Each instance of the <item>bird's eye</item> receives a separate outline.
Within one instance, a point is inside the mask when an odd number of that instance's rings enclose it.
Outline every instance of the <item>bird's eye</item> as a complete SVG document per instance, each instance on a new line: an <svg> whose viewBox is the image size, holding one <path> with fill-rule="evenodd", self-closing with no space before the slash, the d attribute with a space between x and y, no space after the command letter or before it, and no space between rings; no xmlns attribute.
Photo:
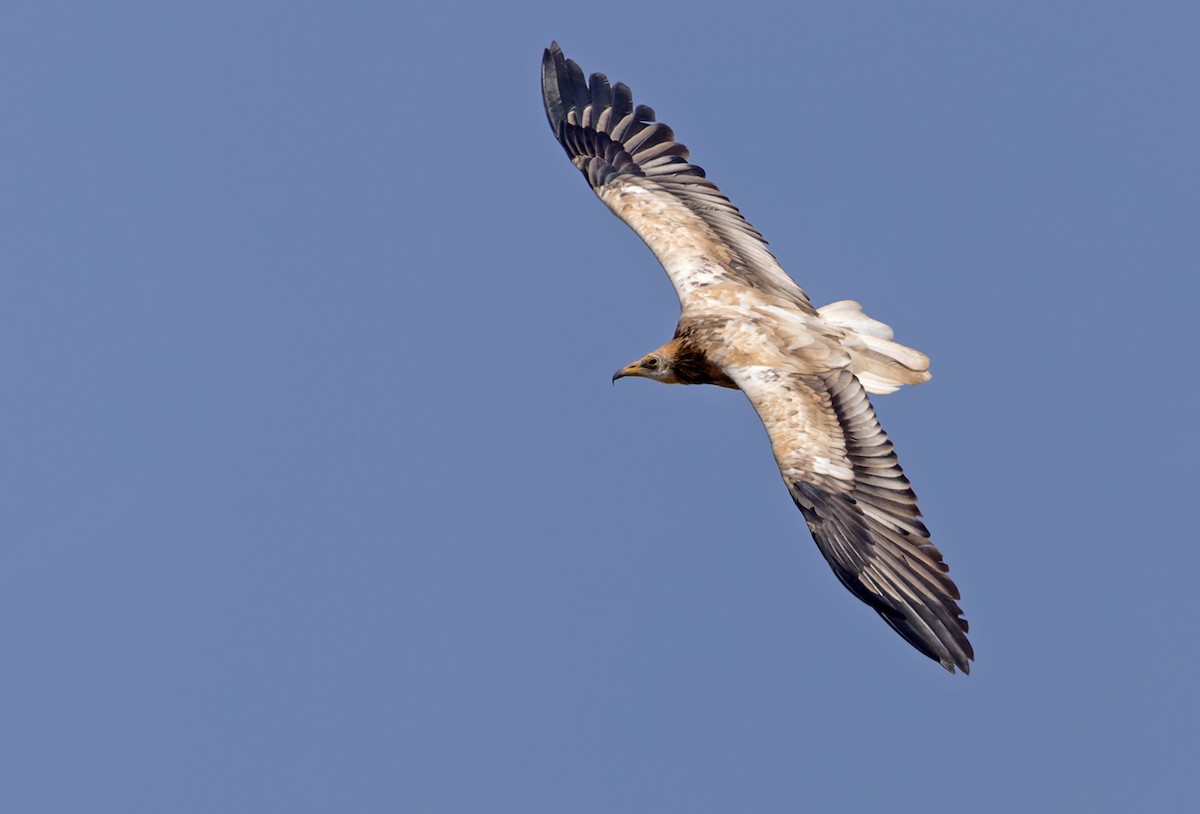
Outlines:
<svg viewBox="0 0 1200 814"><path fill-rule="evenodd" d="M659 364L659 360L655 357L651 357L642 362L642 367L648 369L654 369L658 368Z"/></svg>

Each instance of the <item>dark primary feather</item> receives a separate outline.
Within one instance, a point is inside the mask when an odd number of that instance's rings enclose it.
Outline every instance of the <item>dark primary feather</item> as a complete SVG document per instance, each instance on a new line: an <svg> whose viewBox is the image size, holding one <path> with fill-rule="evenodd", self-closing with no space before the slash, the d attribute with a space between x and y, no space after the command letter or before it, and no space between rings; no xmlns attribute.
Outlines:
<svg viewBox="0 0 1200 814"><path fill-rule="evenodd" d="M556 43L543 53L542 78L545 110L550 127L571 160L595 190L625 178L638 178L683 204L724 243L730 254L730 271L738 274L744 284L787 298L807 314L816 313L804 291L781 269L762 236L707 177L703 169L689 162L690 153L666 124L656 121L655 110L645 105L634 106L631 90L621 82L611 86L603 74L594 73L587 81L581 68L574 61L566 59Z"/></svg>

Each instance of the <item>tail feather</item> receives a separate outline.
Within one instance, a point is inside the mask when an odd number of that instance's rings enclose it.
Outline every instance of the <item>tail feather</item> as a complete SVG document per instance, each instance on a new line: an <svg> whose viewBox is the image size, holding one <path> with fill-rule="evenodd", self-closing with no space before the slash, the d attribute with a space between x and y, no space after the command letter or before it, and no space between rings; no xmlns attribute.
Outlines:
<svg viewBox="0 0 1200 814"><path fill-rule="evenodd" d="M842 345L850 356L852 370L869 393L876 394L892 393L902 385L922 383L929 380L929 359L925 354L894 341L891 327L866 315L858 302L843 300L821 307L818 312L825 322L843 331Z"/></svg>

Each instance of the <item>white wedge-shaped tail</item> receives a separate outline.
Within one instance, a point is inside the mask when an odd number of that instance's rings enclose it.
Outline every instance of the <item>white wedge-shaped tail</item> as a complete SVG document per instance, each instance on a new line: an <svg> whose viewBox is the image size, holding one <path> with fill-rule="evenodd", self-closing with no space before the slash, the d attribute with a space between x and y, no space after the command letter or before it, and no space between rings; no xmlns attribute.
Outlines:
<svg viewBox="0 0 1200 814"><path fill-rule="evenodd" d="M850 356L852 371L870 394L885 394L893 392L903 385L920 384L930 379L929 358L921 352L893 341L893 331L891 327L866 315L857 301L843 300L819 308L818 313L827 323L841 329L845 335L842 344Z"/></svg>

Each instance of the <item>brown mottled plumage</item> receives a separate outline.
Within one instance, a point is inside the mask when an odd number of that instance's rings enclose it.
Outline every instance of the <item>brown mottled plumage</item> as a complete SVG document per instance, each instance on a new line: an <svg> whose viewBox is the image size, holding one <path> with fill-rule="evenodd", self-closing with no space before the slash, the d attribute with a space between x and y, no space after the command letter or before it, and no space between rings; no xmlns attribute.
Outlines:
<svg viewBox="0 0 1200 814"><path fill-rule="evenodd" d="M710 384L742 390L765 425L784 482L836 577L913 646L948 669L967 672L974 655L957 601L959 593L921 518L915 496L867 396L929 379L927 357L893 341L890 327L865 315L857 303L845 300L815 310L804 291L782 270L761 236L698 167L688 162L689 152L646 105L634 106L629 88L595 73L586 81L582 70L554 44L543 53L542 82L546 114L556 137L603 202L645 241L664 267L681 301L681 316L673 340L614 374L681 384Z"/></svg>

